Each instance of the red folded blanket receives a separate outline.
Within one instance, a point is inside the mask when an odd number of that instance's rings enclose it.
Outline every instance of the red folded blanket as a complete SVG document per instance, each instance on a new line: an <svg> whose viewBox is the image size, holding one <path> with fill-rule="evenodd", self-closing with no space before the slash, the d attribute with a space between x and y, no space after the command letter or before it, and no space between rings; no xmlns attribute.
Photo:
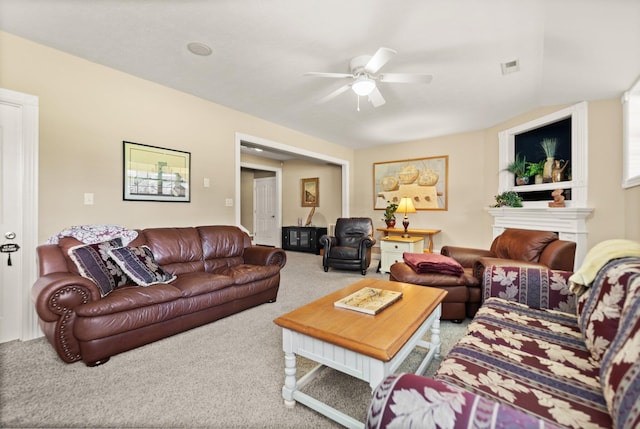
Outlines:
<svg viewBox="0 0 640 429"><path fill-rule="evenodd" d="M412 268L415 272L420 274L429 273L434 273L458 276L462 275L465 272L463 268L457 261L450 257L439 254L425 253L405 253L403 255L404 262Z"/></svg>

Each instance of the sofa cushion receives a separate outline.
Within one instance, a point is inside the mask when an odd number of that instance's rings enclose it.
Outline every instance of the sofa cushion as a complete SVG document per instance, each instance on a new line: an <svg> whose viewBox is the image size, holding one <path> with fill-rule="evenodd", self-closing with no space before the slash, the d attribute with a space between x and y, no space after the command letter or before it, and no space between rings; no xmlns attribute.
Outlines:
<svg viewBox="0 0 640 429"><path fill-rule="evenodd" d="M600 378L604 394L610 413L613 417L615 428L633 428L640 427L640 405L638 398L640 391L640 258L636 258L635 266L627 284L627 291L621 314L618 330L614 338L603 357Z"/></svg>
<svg viewBox="0 0 640 429"><path fill-rule="evenodd" d="M203 271L204 268L202 246L201 240L196 228L188 227L184 228L153 228L142 230L146 239L146 243L151 249L156 261L167 271L176 274L180 274L195 271Z"/></svg>
<svg viewBox="0 0 640 429"><path fill-rule="evenodd" d="M149 287L131 286L127 286L121 287L115 290L108 296L102 299L90 302L76 307L76 314L81 317L93 317L122 312L143 307L174 301L182 297L180 290L168 284L161 283Z"/></svg>
<svg viewBox="0 0 640 429"><path fill-rule="evenodd" d="M157 264L151 251L147 246L142 246L138 247L122 247L108 250L108 253L124 272L137 284L141 286L148 286L159 283L168 283L175 280L176 276L166 272Z"/></svg>
<svg viewBox="0 0 640 429"><path fill-rule="evenodd" d="M449 353L436 373L436 379L462 387L475 393L513 407L552 423L579 429L590 427L610 427L612 423L598 378L599 366L593 360L583 341L576 316L557 311L533 309L521 304L507 301L499 298L489 298L482 306L469 326L468 332Z"/></svg>
<svg viewBox="0 0 640 429"><path fill-rule="evenodd" d="M264 266L249 265L245 264L231 266L217 269L214 273L231 277L236 285L249 283L275 276L280 272L280 267L272 265Z"/></svg>
<svg viewBox="0 0 640 429"><path fill-rule="evenodd" d="M104 297L110 293L116 288L128 283L129 279L122 269L111 258L108 252L112 249L118 247L122 247L122 241L119 237L105 242L75 246L68 249L68 255L74 262L80 275L95 282L99 289L102 297Z"/></svg>
<svg viewBox="0 0 640 429"><path fill-rule="evenodd" d="M615 336L619 326L620 318L626 295L626 286L630 276L637 274L637 258L632 257L611 260L599 271L590 287L578 299L578 314L581 330L586 344L592 355L597 361L601 361L604 354L609 347Z"/></svg>
<svg viewBox="0 0 640 429"><path fill-rule="evenodd" d="M516 229L506 229L501 235L496 238L492 244L491 251L495 253L496 257L506 259L513 259L528 262L538 262L540 254L549 243L558 239L558 235L553 232Z"/></svg>
<svg viewBox="0 0 640 429"><path fill-rule="evenodd" d="M194 272L192 273L186 273L178 276L176 280L172 282L172 286L173 286L180 290L183 297L199 295L228 287L234 283L233 278L228 276L203 272Z"/></svg>
<svg viewBox="0 0 640 429"><path fill-rule="evenodd" d="M551 270L543 267L511 266L499 266L491 265L486 268L483 274L483 296L485 300L493 296L525 304L533 308L557 310L576 315L576 297L569 292L568 280L572 273L568 271Z"/></svg>

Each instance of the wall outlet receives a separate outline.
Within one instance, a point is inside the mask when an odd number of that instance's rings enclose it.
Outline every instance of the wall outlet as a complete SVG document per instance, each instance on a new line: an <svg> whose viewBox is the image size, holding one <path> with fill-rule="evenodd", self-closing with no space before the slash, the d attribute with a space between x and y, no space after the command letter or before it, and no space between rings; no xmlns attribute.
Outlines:
<svg viewBox="0 0 640 429"><path fill-rule="evenodd" d="M94 203L94 194L92 193L84 193L84 204L87 205L93 205Z"/></svg>
<svg viewBox="0 0 640 429"><path fill-rule="evenodd" d="M225 201L225 205L228 207L232 207L233 205L233 199L229 198L226 198Z"/></svg>
<svg viewBox="0 0 640 429"><path fill-rule="evenodd" d="M210 179L208 178L204 178L203 182L203 186L206 188L209 188L210 186Z"/></svg>

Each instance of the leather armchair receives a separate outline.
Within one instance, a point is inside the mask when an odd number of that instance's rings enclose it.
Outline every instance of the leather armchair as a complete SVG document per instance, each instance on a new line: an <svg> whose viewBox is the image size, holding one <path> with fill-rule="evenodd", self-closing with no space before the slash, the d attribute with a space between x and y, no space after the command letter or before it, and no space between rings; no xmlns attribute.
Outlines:
<svg viewBox="0 0 640 429"><path fill-rule="evenodd" d="M472 278L474 284L469 289L469 301L467 305L467 315L472 318L483 300L481 287L486 268L490 266L497 266L542 267L554 270L573 271L576 246L576 242L561 240L555 232L508 228L503 233L495 238L491 245L490 249L480 249L450 246L443 246L440 254L451 257L460 263L463 267L467 276Z"/></svg>
<svg viewBox="0 0 640 429"><path fill-rule="evenodd" d="M324 250L323 259L323 267L326 273L330 267L341 269L354 270L360 270L364 276L371 261L371 248L376 242L373 233L373 221L369 218L338 218L335 227L335 236L323 235L320 239L320 243Z"/></svg>

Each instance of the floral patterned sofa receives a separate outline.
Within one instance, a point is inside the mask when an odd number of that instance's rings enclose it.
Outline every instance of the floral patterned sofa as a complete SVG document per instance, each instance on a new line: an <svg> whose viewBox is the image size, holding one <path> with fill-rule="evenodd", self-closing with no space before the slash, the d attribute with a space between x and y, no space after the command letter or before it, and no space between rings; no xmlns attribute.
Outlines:
<svg viewBox="0 0 640 429"><path fill-rule="evenodd" d="M484 274L484 303L469 326L468 331L442 362L433 379L413 374L394 374L385 379L375 391L369 410L366 426L370 428L437 427L441 428L498 427L640 428L640 244L635 243L634 256L615 257L595 267L592 263L587 269L593 273L589 283L574 284L575 273L528 267L491 266ZM577 299L570 291L587 288Z"/></svg>

